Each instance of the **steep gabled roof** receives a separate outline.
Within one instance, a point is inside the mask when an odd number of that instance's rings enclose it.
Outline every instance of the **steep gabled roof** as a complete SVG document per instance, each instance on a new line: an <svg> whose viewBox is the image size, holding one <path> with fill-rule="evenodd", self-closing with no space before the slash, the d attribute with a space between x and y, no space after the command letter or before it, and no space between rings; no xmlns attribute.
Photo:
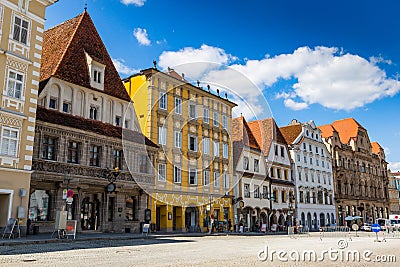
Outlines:
<svg viewBox="0 0 400 267"><path fill-rule="evenodd" d="M358 134L358 130L360 129L364 129L365 131L365 128L361 125L353 118L349 118L345 119L339 120L333 122L333 126L337 131L339 134L340 139L342 143L347 144L348 144L351 138L356 138Z"/></svg>
<svg viewBox="0 0 400 267"><path fill-rule="evenodd" d="M44 88L48 80L53 76L65 81L101 92L130 102L130 98L124 87L103 42L96 29L95 26L88 13L85 10L82 14L48 30L44 34L43 40L42 59L40 74L40 92ZM105 65L104 87L104 91L91 87L90 80L89 71L85 53L100 63Z"/></svg>
<svg viewBox="0 0 400 267"><path fill-rule="evenodd" d="M296 138L301 134L302 130L302 125L300 124L296 124L294 125L290 125L282 127L279 128L287 144L293 144Z"/></svg>
<svg viewBox="0 0 400 267"><path fill-rule="evenodd" d="M268 155L271 147L272 142L274 141L280 144L287 145L286 141L275 122L273 118L268 118L266 119L258 120L256 121L248 122L248 125L261 148L261 149L266 156Z"/></svg>
<svg viewBox="0 0 400 267"><path fill-rule="evenodd" d="M40 121L64 126L81 130L98 134L104 136L117 138L122 140L123 137L125 140L158 148L158 146L149 139L139 132L131 130L94 120L72 115L54 110L48 109L38 106L37 109L37 120Z"/></svg>
<svg viewBox="0 0 400 267"><path fill-rule="evenodd" d="M380 152L382 148L379 144L378 142L373 142L371 143L372 147L372 152L378 155Z"/></svg>
<svg viewBox="0 0 400 267"><path fill-rule="evenodd" d="M334 132L337 132L335 128L330 124L325 124L327 125L319 126L318 127L321 131L322 137L325 138L332 137Z"/></svg>
<svg viewBox="0 0 400 267"><path fill-rule="evenodd" d="M261 150L260 146L257 141L253 134L244 117L242 115L241 117L235 118L232 121L232 141L239 141L243 144L254 149Z"/></svg>

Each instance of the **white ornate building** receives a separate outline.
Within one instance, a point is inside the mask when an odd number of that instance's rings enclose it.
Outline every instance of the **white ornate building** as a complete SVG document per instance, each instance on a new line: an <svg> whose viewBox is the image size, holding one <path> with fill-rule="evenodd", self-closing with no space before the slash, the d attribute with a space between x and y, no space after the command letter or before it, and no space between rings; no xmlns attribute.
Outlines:
<svg viewBox="0 0 400 267"><path fill-rule="evenodd" d="M293 120L291 124L280 129L289 147L290 155L293 161L293 176L296 188L296 203L297 209L296 218L301 225L308 226L310 230L315 230L323 226L331 225L336 223L334 198L334 188L332 172L331 157L322 139L321 132L316 126L314 122L302 123Z"/></svg>

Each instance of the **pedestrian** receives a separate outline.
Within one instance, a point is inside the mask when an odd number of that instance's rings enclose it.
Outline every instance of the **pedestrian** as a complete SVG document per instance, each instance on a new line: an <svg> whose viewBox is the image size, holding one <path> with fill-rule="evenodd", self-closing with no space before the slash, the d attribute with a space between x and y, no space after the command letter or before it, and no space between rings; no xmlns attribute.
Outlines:
<svg viewBox="0 0 400 267"><path fill-rule="evenodd" d="M228 232L231 232L232 222L230 218L228 221Z"/></svg>
<svg viewBox="0 0 400 267"><path fill-rule="evenodd" d="M214 221L214 217L213 213L210 217L210 229L209 234L212 234L213 233Z"/></svg>

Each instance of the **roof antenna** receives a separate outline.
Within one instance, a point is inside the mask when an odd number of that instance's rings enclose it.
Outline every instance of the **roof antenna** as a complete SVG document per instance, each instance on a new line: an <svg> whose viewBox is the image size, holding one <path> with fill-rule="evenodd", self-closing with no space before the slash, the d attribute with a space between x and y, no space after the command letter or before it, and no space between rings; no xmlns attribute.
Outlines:
<svg viewBox="0 0 400 267"><path fill-rule="evenodd" d="M84 11L87 12L87 3L85 3Z"/></svg>

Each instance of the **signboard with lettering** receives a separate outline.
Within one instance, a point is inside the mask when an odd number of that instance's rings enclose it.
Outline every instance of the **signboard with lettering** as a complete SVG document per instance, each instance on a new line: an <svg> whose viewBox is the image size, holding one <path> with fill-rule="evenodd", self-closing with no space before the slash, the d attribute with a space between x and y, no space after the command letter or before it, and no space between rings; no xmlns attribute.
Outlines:
<svg viewBox="0 0 400 267"><path fill-rule="evenodd" d="M72 235L74 238L75 240L76 236L76 231L77 221L75 220L67 220L66 225L66 235L69 236L67 235Z"/></svg>

